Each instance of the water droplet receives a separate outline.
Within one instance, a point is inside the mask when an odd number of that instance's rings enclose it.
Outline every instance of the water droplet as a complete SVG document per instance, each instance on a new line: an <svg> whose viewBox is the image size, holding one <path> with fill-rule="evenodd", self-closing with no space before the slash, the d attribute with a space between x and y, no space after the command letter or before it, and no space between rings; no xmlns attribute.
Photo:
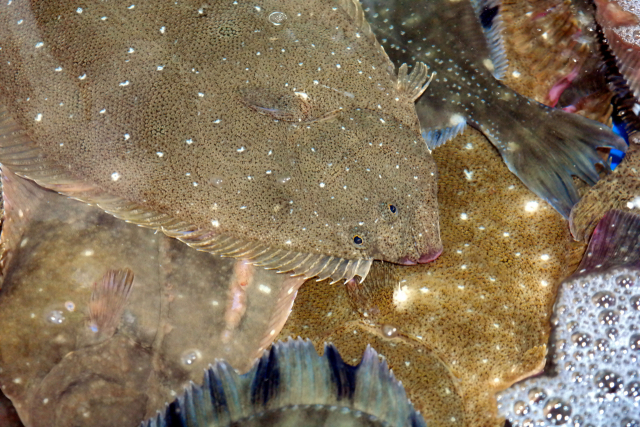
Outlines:
<svg viewBox="0 0 640 427"><path fill-rule="evenodd" d="M630 299L631 307L635 309L636 311L640 311L640 295L636 296L635 296Z"/></svg>
<svg viewBox="0 0 640 427"><path fill-rule="evenodd" d="M609 349L609 341L605 339L599 339L595 341L595 346L596 350L603 352L608 351Z"/></svg>
<svg viewBox="0 0 640 427"><path fill-rule="evenodd" d="M182 364L183 364L187 366L191 366L192 365L201 358L201 353L197 350L188 350L182 354L180 359Z"/></svg>
<svg viewBox="0 0 640 427"><path fill-rule="evenodd" d="M529 391L528 396L529 400L532 405L537 405L541 404L545 399L546 401L547 396L546 392L540 388L533 388Z"/></svg>
<svg viewBox="0 0 640 427"><path fill-rule="evenodd" d="M565 424L569 421L572 409L571 410L571 406L559 399L552 399L544 406L543 413L547 421L552 425L561 425Z"/></svg>
<svg viewBox="0 0 640 427"><path fill-rule="evenodd" d="M617 277L616 282L618 286L628 289L634 286L634 282L631 276L627 275L622 275Z"/></svg>
<svg viewBox="0 0 640 427"><path fill-rule="evenodd" d="M527 415L529 413L530 409L528 405L523 401L516 401L514 404L514 413L519 416Z"/></svg>
<svg viewBox="0 0 640 427"><path fill-rule="evenodd" d="M381 327L383 335L390 338L395 337L398 335L397 329L393 326L388 324L385 324Z"/></svg>
<svg viewBox="0 0 640 427"><path fill-rule="evenodd" d="M613 372L609 371L600 371L596 376L594 380L596 385L600 390L606 394L613 394L617 393L623 389L624 385L622 379L618 375Z"/></svg>
<svg viewBox="0 0 640 427"><path fill-rule="evenodd" d="M611 327L606 330L606 335L612 340L616 341L619 335L619 332L615 327Z"/></svg>
<svg viewBox="0 0 640 427"><path fill-rule="evenodd" d="M279 175L276 179L278 183L283 184L290 182L291 178L291 176L289 175Z"/></svg>
<svg viewBox="0 0 640 427"><path fill-rule="evenodd" d="M271 13L268 18L271 23L275 25L280 25L287 19L287 15L285 13L276 11Z"/></svg>
<svg viewBox="0 0 640 427"><path fill-rule="evenodd" d="M48 322L54 324L62 324L66 319L63 312L60 310L51 310L46 316L47 323Z"/></svg>
<svg viewBox="0 0 640 427"><path fill-rule="evenodd" d="M631 350L640 352L640 334L635 334L630 337L629 345Z"/></svg>
<svg viewBox="0 0 640 427"><path fill-rule="evenodd" d="M210 184L218 188L220 188L222 187L224 182L221 176L211 176L208 180L209 184Z"/></svg>
<svg viewBox="0 0 640 427"><path fill-rule="evenodd" d="M591 339L590 335L585 333L578 332L573 334L572 334L571 338L573 343L577 346L583 348L587 347L591 345Z"/></svg>
<svg viewBox="0 0 640 427"><path fill-rule="evenodd" d="M584 419L582 416L578 415L577 415L572 418L573 426L574 427L583 427Z"/></svg>
<svg viewBox="0 0 640 427"><path fill-rule="evenodd" d="M621 422L621 427L640 427L640 424L637 420L629 418L624 418Z"/></svg>
<svg viewBox="0 0 640 427"><path fill-rule="evenodd" d="M625 388L624 393L625 396L637 402L640 401L640 382L636 381L635 381L628 383Z"/></svg>
<svg viewBox="0 0 640 427"><path fill-rule="evenodd" d="M608 292L599 292L592 296L592 302L599 308L608 308L613 306L616 302L616 298L612 293Z"/></svg>
<svg viewBox="0 0 640 427"><path fill-rule="evenodd" d="M598 317L600 324L614 325L619 323L620 313L614 310L606 310L601 312L598 316Z"/></svg>

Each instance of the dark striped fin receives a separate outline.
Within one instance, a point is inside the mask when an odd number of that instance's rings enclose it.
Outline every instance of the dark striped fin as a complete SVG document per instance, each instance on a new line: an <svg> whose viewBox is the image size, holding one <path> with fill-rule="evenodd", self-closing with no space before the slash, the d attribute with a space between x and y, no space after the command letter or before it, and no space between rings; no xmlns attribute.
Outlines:
<svg viewBox="0 0 640 427"><path fill-rule="evenodd" d="M409 401L403 388L374 350L368 347L359 365L351 366L343 362L336 348L330 344L325 346L325 356L318 356L311 342L290 339L286 342L278 342L262 356L248 373L238 376L226 362L218 362L206 372L203 387L191 385L182 396L167 406L165 412L144 423L142 427L197 427L240 426L250 420L252 425L285 425L330 426L352 425L426 426L425 422Z"/></svg>
<svg viewBox="0 0 640 427"><path fill-rule="evenodd" d="M500 15L501 0L470 0L480 21L490 52L490 58L494 67L492 74L496 79L501 80L505 76L508 66L508 60L504 45L504 41L502 36L503 22Z"/></svg>

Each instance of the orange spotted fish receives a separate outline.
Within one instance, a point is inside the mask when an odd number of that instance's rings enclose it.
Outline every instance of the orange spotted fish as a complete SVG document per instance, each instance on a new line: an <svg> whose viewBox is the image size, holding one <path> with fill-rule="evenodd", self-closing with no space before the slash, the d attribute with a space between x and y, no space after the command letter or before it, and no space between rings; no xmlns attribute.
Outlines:
<svg viewBox="0 0 640 427"><path fill-rule="evenodd" d="M405 64L397 72L374 36L357 0L161 2L154 1L92 2L10 0L0 5L0 163L46 187L98 206L120 218L162 231L200 250L250 261L256 265L305 277L340 279L365 278L374 258L404 264L432 261L441 253L436 194L436 167L422 139L414 102L427 87L427 67L419 62L410 74Z"/></svg>

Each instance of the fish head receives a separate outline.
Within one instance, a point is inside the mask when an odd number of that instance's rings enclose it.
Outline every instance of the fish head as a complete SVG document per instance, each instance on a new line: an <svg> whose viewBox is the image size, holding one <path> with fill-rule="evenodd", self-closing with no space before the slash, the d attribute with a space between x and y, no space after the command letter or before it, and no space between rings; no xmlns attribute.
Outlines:
<svg viewBox="0 0 640 427"><path fill-rule="evenodd" d="M296 189L304 193L306 202L302 214L311 218L314 250L323 253L339 253L347 259L377 259L395 263L412 264L434 260L442 251L437 200L437 172L435 163L419 132L419 128L405 125L391 116L367 109L355 108L341 111L334 118L300 126L295 139L301 158L297 161L302 165L305 185Z"/></svg>

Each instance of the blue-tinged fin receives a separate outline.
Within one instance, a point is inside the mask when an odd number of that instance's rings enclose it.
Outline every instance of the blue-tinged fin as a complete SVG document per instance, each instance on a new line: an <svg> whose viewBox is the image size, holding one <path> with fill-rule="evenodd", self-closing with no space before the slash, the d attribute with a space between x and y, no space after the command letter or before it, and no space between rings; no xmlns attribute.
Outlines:
<svg viewBox="0 0 640 427"><path fill-rule="evenodd" d="M640 215L620 210L611 210L599 221L593 233L586 252L576 273L588 273L594 270L605 270L619 266L633 267L640 268Z"/></svg>
<svg viewBox="0 0 640 427"><path fill-rule="evenodd" d="M466 128L466 121L462 120L457 124L450 127L439 129L422 129L422 135L429 149L432 150L442 145L456 136L463 133Z"/></svg>
<svg viewBox="0 0 640 427"><path fill-rule="evenodd" d="M310 341L290 340L286 342L278 342L260 358L251 370L243 375L237 375L226 362L218 362L206 371L203 387L192 384L183 395L168 405L165 411L142 424L143 427L188 427L251 426L288 426L303 425L311 427L328 426L395 426L426 427L424 420L408 400L404 389L372 348L367 348L359 365L353 366L344 363L335 347L330 344L325 346L325 356L319 356Z"/></svg>
<svg viewBox="0 0 640 427"><path fill-rule="evenodd" d="M503 79L506 73L508 66L508 61L504 45L504 41L502 36L503 24L500 13L501 4L501 0L471 0L471 2L480 22L489 48L490 57L494 68L492 72L493 76L499 80Z"/></svg>

